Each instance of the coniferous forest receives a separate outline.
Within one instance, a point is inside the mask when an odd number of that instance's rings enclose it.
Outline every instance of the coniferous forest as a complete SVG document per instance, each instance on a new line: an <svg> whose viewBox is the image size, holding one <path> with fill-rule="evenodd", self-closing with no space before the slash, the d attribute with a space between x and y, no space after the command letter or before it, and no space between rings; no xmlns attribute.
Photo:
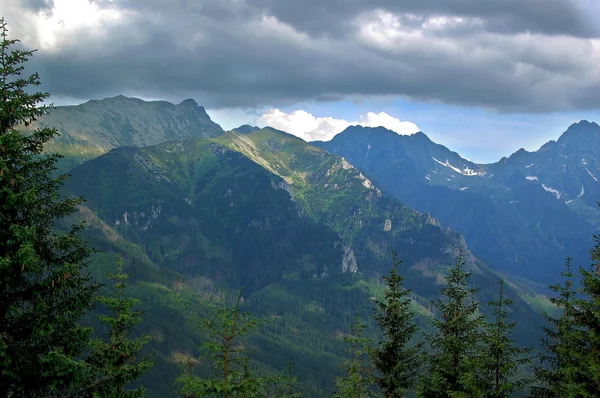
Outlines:
<svg viewBox="0 0 600 398"><path fill-rule="evenodd" d="M343 196L319 196L314 188L332 174L315 169L292 206L287 196L290 186L264 176L264 171L231 149L229 141L196 143L209 171L193 187L208 205L199 218L186 217L185 208L164 202L153 218L159 220L160 209L172 209L172 216L157 228L118 233L101 220L110 205L126 200L124 187L141 180L137 189L157 190L172 179L143 161L143 155L130 148L108 152L105 159L116 159L129 150L158 179L111 181L110 167L85 174L94 166L91 160L65 175L61 154L44 150L60 132L50 125L27 130L54 108L46 103L50 94L36 91L40 77L26 70L27 61L35 55L9 36L7 24L1 19L0 70L0 397L133 397L156 396L210 397L465 397L600 397L600 236L595 236L588 266L574 265L569 257L551 290L542 324L533 329L522 314L524 303L514 292L514 284L479 265L462 242L443 230L427 216L414 214L382 196L362 174L315 149L273 168L274 172L294 167L312 167L313 156L339 174L335 183L341 186L350 178L360 178L361 184L349 185ZM357 258L367 258L367 246L382 242L371 279L355 270L356 258L339 238L349 223L328 210L342 208L357 191L369 205L352 207L352 212L365 215L363 226L383 211L390 220L406 220L402 231L413 231L424 246L415 245L410 234L386 242L379 231L352 230L343 238L356 243ZM231 173L242 173L238 187L251 180L248 190L265 185L273 194L270 211L260 222L224 216L230 202L210 202L210 197ZM454 242L454 249L438 259L426 257L444 272L440 284L425 283L409 290L407 281L418 281L414 268L403 265L434 249L437 241ZM90 197L75 195L74 179L90 184L112 181L117 187L90 189ZM287 150L276 139L268 138L270 153ZM319 251L312 255L293 245L299 241ZM333 264L341 254L343 273L322 264ZM188 251L173 249L179 240L191 241ZM181 167L178 176L183 182L194 167ZM228 246L227 236L238 236L237 246ZM217 163L216 156L225 156L228 163ZM181 234L182 230L194 230L195 236ZM258 208L248 197L240 201ZM258 231L245 235L244 229L253 227ZM251 257L258 249L263 257ZM212 261L220 266L208 269Z"/></svg>

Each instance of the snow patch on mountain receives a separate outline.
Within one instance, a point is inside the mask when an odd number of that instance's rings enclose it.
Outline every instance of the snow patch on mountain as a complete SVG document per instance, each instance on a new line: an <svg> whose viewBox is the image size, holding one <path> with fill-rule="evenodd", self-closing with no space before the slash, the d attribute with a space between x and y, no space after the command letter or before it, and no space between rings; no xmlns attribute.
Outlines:
<svg viewBox="0 0 600 398"><path fill-rule="evenodd" d="M597 182L599 180L589 171L590 170L586 168L587 173Z"/></svg>
<svg viewBox="0 0 600 398"><path fill-rule="evenodd" d="M559 191L551 187L544 185L546 184L541 184L545 191L550 192L556 195L557 199L561 199L560 198L563 192L559 192Z"/></svg>
<svg viewBox="0 0 600 398"><path fill-rule="evenodd" d="M451 165L447 159L444 163L440 161L434 157L432 157L432 159L441 165L450 168L456 172L461 174L461 170Z"/></svg>
<svg viewBox="0 0 600 398"><path fill-rule="evenodd" d="M434 157L432 157L433 160L441 165L449 168L458 173L462 175L469 176L481 176L485 173L478 172L472 169L471 169L467 166L462 170L450 164L448 160L444 162L443 162L439 160Z"/></svg>

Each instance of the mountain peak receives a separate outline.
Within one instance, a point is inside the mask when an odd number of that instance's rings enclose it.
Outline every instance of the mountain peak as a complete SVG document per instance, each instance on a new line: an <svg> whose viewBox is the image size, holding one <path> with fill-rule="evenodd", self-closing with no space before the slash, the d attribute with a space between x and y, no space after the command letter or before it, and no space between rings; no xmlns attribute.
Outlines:
<svg viewBox="0 0 600 398"><path fill-rule="evenodd" d="M584 119L572 124L569 128L582 127L600 127L596 122L591 122L587 120Z"/></svg>
<svg viewBox="0 0 600 398"><path fill-rule="evenodd" d="M421 131L420 131L416 133L409 136L414 138L412 139L418 140L431 142L433 143L429 137L424 133Z"/></svg>
<svg viewBox="0 0 600 398"><path fill-rule="evenodd" d="M59 148L78 162L106 152L113 148L122 146L143 147L170 141L178 141L191 138L217 137L223 133L222 128L211 120L203 108L192 99L187 99L178 105L165 101L145 101L138 98L119 95L101 100L92 100L76 106L59 106L40 118L31 128L38 126L60 126L60 136L53 139L48 149Z"/></svg>
<svg viewBox="0 0 600 398"><path fill-rule="evenodd" d="M193 99L192 98L188 98L179 103L178 106L189 107L198 108L199 106L197 102Z"/></svg>
<svg viewBox="0 0 600 398"><path fill-rule="evenodd" d="M557 142L560 144L568 144L570 140L578 141L592 139L596 139L600 140L600 127L597 123L584 120L578 122L571 125L560 137Z"/></svg>
<svg viewBox="0 0 600 398"><path fill-rule="evenodd" d="M260 127L248 125L249 124L245 124L233 129L240 133L247 134L251 133L255 131L260 130Z"/></svg>

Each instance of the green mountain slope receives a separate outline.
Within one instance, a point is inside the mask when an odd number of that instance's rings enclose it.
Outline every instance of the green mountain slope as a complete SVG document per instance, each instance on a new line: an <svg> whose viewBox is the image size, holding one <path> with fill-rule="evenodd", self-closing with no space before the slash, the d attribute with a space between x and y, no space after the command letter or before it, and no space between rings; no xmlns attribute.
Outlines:
<svg viewBox="0 0 600 398"><path fill-rule="evenodd" d="M283 369L290 358L303 382L305 396L324 397L330 393L345 348L341 337L356 316L369 317L372 297L381 294L380 276L390 269L389 251L397 248L404 262L403 267L422 325L430 314L429 300L438 296L446 269L454 262L458 249L465 244L460 234L443 228L431 216L416 212L385 195L347 161L280 131L265 129L244 134L233 131L213 139L193 139L143 148L125 147L114 149L73 169L64 193L82 195L88 200L79 216L89 220L88 240L105 252L94 260L98 275L114 262L114 253L124 254L135 281L133 294L143 299L147 315L142 329L156 336L152 347L157 353L158 366L144 380L155 396L169 396L182 359L196 352L204 336L189 324L196 316L203 316L225 290L244 286L244 307L270 322L249 343L255 364L267 370ZM512 317L519 322L519 340L533 344L539 320L537 313L519 296L523 293L514 284L510 294L517 298ZM467 251L468 266L473 274L473 282L481 287L480 299L484 302L495 296L497 276Z"/></svg>
<svg viewBox="0 0 600 398"><path fill-rule="evenodd" d="M44 149L48 152L57 151L67 158L61 162L61 168L66 169L102 154L113 148L124 146L144 147L170 141L177 141L190 138L214 137L223 133L221 127L212 121L203 108L190 98L177 105L164 101L147 102L136 98L118 96L101 100L92 100L78 106L60 106L28 127L22 127L26 130L48 126L57 128L60 136L56 138Z"/></svg>
<svg viewBox="0 0 600 398"><path fill-rule="evenodd" d="M244 134L233 131L214 139L242 153L270 171L284 178L290 186L294 198L305 207L307 213L316 220L324 223L343 237L352 249L360 272L367 278L380 276L389 270L389 252L396 248L403 260L407 284L417 295L416 300L425 304L439 293L439 284L448 266L455 260L459 247L467 247L464 238L456 232L440 226L439 222L427 214L418 213L389 196L384 195L374 184L342 157L336 156L308 144L299 138L271 128ZM497 275L467 250L466 255L468 265L473 273L474 283L481 287L480 297L484 303L495 294ZM518 306L525 314L532 310L522 301ZM534 317L529 321L524 318L523 328L527 329ZM520 291L523 297L529 299L524 292Z"/></svg>

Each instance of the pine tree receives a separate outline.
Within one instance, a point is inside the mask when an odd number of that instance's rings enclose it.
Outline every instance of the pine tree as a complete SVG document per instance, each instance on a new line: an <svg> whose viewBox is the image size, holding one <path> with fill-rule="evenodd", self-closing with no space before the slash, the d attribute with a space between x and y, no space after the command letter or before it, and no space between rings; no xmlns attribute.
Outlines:
<svg viewBox="0 0 600 398"><path fill-rule="evenodd" d="M110 311L112 315L99 315L98 319L109 327L107 339L101 338L94 339L91 344L92 353L88 360L94 369L94 373L91 385L86 389L93 393L95 397L118 398L133 398L145 396L145 387L140 387L133 389L127 389L128 385L135 381L143 374L152 368L154 364L152 357L147 355L138 360L139 353L144 345L150 342L151 337L147 335L136 338L130 338L130 334L142 320L142 312L131 310L140 303L140 300L126 297L128 275L123 272L123 263L119 257L116 274L108 274L108 279L114 281L113 294L109 296L102 296L97 299Z"/></svg>
<svg viewBox="0 0 600 398"><path fill-rule="evenodd" d="M277 397L280 398L301 398L302 394L297 391L297 386L299 379L298 377L294 376L293 368L293 364L290 360L288 367L288 370L286 376L281 378L282 383L279 387Z"/></svg>
<svg viewBox="0 0 600 398"><path fill-rule="evenodd" d="M592 266L588 269L580 268L581 278L581 297L575 298L575 319L576 325L580 328L581 344L577 363L580 371L579 375L582 386L581 397L596 397L600 396L600 236L594 235L595 245L591 252Z"/></svg>
<svg viewBox="0 0 600 398"><path fill-rule="evenodd" d="M386 284L384 300L376 300L376 312L374 318L377 324L383 333L383 339L378 345L374 352L373 359L374 365L379 375L376 380L384 396L391 398L404 397L409 390L415 387L422 359L421 344L409 345L410 341L418 331L411 308L411 301L408 296L410 291L403 288L404 277L400 275L398 268L401 263L397 258L397 251L392 251L393 265L388 277L384 277Z"/></svg>
<svg viewBox="0 0 600 398"><path fill-rule="evenodd" d="M351 356L341 367L345 372L347 376L336 378L336 383L337 391L332 396L332 398L364 398L375 397L375 385L374 368L370 359L373 352L371 341L362 335L367 325L357 318L355 323L351 327L351 333L343 338L349 346L346 352Z"/></svg>
<svg viewBox="0 0 600 398"><path fill-rule="evenodd" d="M497 301L489 301L488 304L493 308L494 322L487 325L486 329L485 346L482 364L484 373L484 396L491 398L507 398L512 397L513 391L522 389L533 382L527 378L515 379L515 376L522 367L531 364L530 349L515 346L515 342L510 338L510 334L516 326L516 322L506 323L509 305L513 304L513 300L504 296L504 279L500 279L498 297Z"/></svg>
<svg viewBox="0 0 600 398"><path fill-rule="evenodd" d="M229 306L225 303L222 308L217 308L209 319L200 319L200 327L209 332L212 340L204 343L205 357L214 361L215 365L215 372L209 379L194 375L189 370L176 381L182 385L180 393L186 397L210 397L241 398L264 397L269 386L279 381L278 377L258 377L251 372L246 349L243 344L243 338L255 330L261 324L252 314L242 312L240 306L242 291L240 291L237 300L233 306Z"/></svg>
<svg viewBox="0 0 600 398"><path fill-rule="evenodd" d="M30 88L40 84L39 74L35 73L23 78L24 65L34 52L12 48L19 40L7 38L8 30L4 19L0 19L1 40L0 45L0 336L0 397L65 396L66 392L82 381L87 369L84 361L78 358L89 341L92 331L79 325L81 317L92 309L94 304L93 296L98 287L84 271L84 266L91 251L78 234L84 225L73 225L65 234L54 231L54 221L76 212L82 200L78 198L60 198L59 191L67 177L63 175L54 178L55 164L60 157L56 154L43 154L43 145L57 135L56 129L40 128L25 136L16 129L19 125L29 125L50 110L51 106L39 106L50 94L40 92L30 93Z"/></svg>
<svg viewBox="0 0 600 398"><path fill-rule="evenodd" d="M432 324L435 331L427 337L432 351L428 356L428 369L420 387L419 396L440 398L451 397L481 397L480 381L481 377L480 371L483 337L484 317L478 313L479 305L475 296L478 289L468 287L469 272L464 269L465 262L461 250L455 266L451 269L447 278L447 286L441 290L442 298L432 303L442 319L433 319Z"/></svg>
<svg viewBox="0 0 600 398"><path fill-rule="evenodd" d="M555 318L547 314L545 316L550 326L543 327L545 336L542 340L542 345L546 352L539 354L540 364L534 368L534 373L538 381L543 384L532 387L533 395L539 397L577 397L582 396L582 386L579 378L578 361L578 354L581 350L581 337L579 329L576 325L575 320L576 309L575 305L574 274L571 268L571 258L566 258L566 270L560 274L565 278L564 286L559 284L550 286L553 291L558 293L558 297L551 297L551 302L561 311L560 318Z"/></svg>

